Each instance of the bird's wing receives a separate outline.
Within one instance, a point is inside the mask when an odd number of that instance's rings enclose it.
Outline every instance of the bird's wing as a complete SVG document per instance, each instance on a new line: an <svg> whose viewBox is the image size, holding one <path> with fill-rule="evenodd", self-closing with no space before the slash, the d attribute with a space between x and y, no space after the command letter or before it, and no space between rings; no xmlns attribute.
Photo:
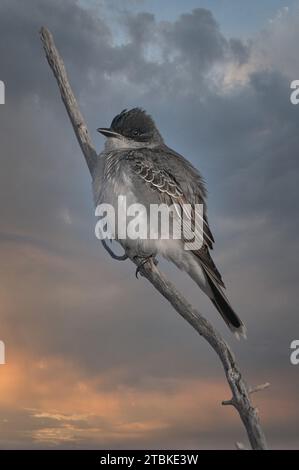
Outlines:
<svg viewBox="0 0 299 470"><path fill-rule="evenodd" d="M158 154L156 150L146 149L129 151L125 159L129 162L131 171L141 179L148 188L155 192L161 202L170 206L173 205L180 208L179 216L182 222L182 237L186 239L186 234L190 233L190 227L192 227L193 242L200 241L201 249L191 251L196 256L207 272L219 285L224 286L221 276L214 263L210 255L209 250L213 246L214 240L208 224L205 202L205 191L203 186L198 186L198 181L202 182L201 178L198 172L184 158L183 162L179 159L176 163L171 165L170 161L173 154L169 155L169 159L162 158L166 155L163 151ZM203 220L199 230L197 229L195 213L195 204L203 204L204 209L203 216L197 213ZM179 170L184 170L187 174L182 182L182 172ZM189 166L184 166L186 161ZM191 205L186 209L187 204ZM187 237L190 241L191 237Z"/></svg>
<svg viewBox="0 0 299 470"><path fill-rule="evenodd" d="M165 145L164 144L161 150L155 150L158 154L158 162L172 174L175 175L176 180L179 184L188 202L192 204L203 204L204 235L205 241L210 249L213 249L214 238L209 226L207 214L206 199L206 194L205 183L199 171L186 159L184 157Z"/></svg>

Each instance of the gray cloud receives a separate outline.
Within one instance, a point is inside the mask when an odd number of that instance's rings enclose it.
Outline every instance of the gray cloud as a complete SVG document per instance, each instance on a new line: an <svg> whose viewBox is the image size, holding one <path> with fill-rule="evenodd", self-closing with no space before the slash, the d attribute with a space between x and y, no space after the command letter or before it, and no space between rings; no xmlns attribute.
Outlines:
<svg viewBox="0 0 299 470"><path fill-rule="evenodd" d="M164 36L166 45L169 47L169 52L178 51L180 55L178 59L182 65L188 64L194 70L200 73L214 61L222 58L224 53L224 49L226 45L226 41L220 31L218 24L209 10L198 8L189 13L181 15L177 21L171 24L167 23L163 25L162 34Z"/></svg>
<svg viewBox="0 0 299 470"><path fill-rule="evenodd" d="M109 371L121 371L103 386L112 391L118 382L142 390L162 387L159 380L220 377L219 365L213 354L197 336L145 282L135 280L132 266L127 263L115 265L100 248L93 234L94 222L89 177L38 39L38 30L43 23L51 29L92 130L111 121L112 117L123 108L138 105L147 109L152 113L169 145L182 152L200 168L207 180L210 193L210 217L217 241L215 255L229 287L229 296L249 327L249 341L234 347L251 381L268 380L275 384L266 394L274 401L282 373L290 388L297 380L288 361L288 346L298 327L296 306L298 271L295 254L298 249L297 187L298 175L298 109L289 103L289 83L291 68L281 67L280 59L273 57L267 71L254 54L262 49L259 36L246 45L238 38L225 38L211 12L200 8L183 15L173 22L158 22L152 14L121 13L119 27L124 33L124 42L115 40L118 32L93 11L84 10L74 1L29 0L24 5L14 0L0 4L0 41L1 79L7 83L8 102L0 111L3 116L0 131L2 169L0 176L1 226L2 286L5 309L2 315L3 335L10 347L40 356L56 356L71 359L90 377ZM169 274L182 288L188 297L229 337L217 314L186 277L165 266ZM248 67L245 81L232 80L231 88L225 89L221 76L226 67L235 67L239 76ZM185 427L185 435L173 433L167 445L177 442L197 443L196 426ZM263 47L268 51L278 28L275 23L262 39ZM297 440L296 429L286 427L282 441ZM296 19L283 19L284 30L290 24L294 36ZM279 424L274 423L267 430L276 440ZM288 31L278 37L290 45ZM157 431L155 443L162 437Z"/></svg>

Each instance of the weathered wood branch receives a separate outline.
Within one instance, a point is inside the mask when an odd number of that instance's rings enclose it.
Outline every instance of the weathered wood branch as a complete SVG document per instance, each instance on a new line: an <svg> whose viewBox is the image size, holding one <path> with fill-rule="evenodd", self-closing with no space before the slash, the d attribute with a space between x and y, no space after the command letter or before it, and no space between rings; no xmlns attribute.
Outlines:
<svg viewBox="0 0 299 470"><path fill-rule="evenodd" d="M232 393L232 399L222 403L232 405L238 412L246 430L252 449L259 450L266 449L266 440L258 418L257 410L253 406L250 399L250 390L246 384L237 365L231 349L220 335L207 320L203 317L199 311L194 309L189 303L158 269L153 262L149 262L140 267L140 272L170 303L174 308L210 345L216 353L221 361L225 372L226 378ZM40 33L41 38L47 59L57 81L61 95L90 172L91 174L96 162L97 154L92 143L84 120L79 109L77 102L69 83L63 61L56 49L52 35L47 28L42 27ZM134 259L128 254L132 262L138 266L138 260Z"/></svg>
<svg viewBox="0 0 299 470"><path fill-rule="evenodd" d="M270 386L270 383L268 382L265 383L260 385L255 386L257 387L251 388L249 390L249 394L252 394L257 392L262 391L266 389Z"/></svg>
<svg viewBox="0 0 299 470"><path fill-rule="evenodd" d="M64 63L57 50L50 31L46 28L41 28L40 33L47 59L56 79L61 95L63 101L67 111L75 133L90 172L91 173L95 165L97 157L96 151L91 141L88 130L83 117L78 106L77 101L71 87L70 87L65 68Z"/></svg>

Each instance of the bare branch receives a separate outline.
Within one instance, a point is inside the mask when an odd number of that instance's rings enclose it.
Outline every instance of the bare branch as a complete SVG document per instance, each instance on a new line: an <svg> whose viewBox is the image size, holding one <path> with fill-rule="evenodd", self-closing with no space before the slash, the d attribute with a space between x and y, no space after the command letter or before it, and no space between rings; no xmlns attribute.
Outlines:
<svg viewBox="0 0 299 470"><path fill-rule="evenodd" d="M236 442L236 446L237 450L247 450L247 449L244 444L240 442Z"/></svg>
<svg viewBox="0 0 299 470"><path fill-rule="evenodd" d="M233 399L229 399L231 400L226 400L222 401L222 405L225 406L235 406L235 403Z"/></svg>
<svg viewBox="0 0 299 470"><path fill-rule="evenodd" d="M78 106L76 99L69 83L67 75L62 58L60 56L57 50L51 32L46 28L42 27L40 31L40 35L48 62L53 72L60 90L61 96L64 103L76 135L90 172L91 174L96 162L97 154L92 143L83 117Z"/></svg>
<svg viewBox="0 0 299 470"><path fill-rule="evenodd" d="M265 383L249 389L249 394L251 394L261 391L265 390L266 388L270 387L270 383L268 382Z"/></svg>
<svg viewBox="0 0 299 470"><path fill-rule="evenodd" d="M248 388L236 363L234 356L226 342L207 320L197 311L189 303L158 269L154 262L150 262L138 267L140 272L170 303L174 308L210 345L221 360L233 398L223 404L230 404L236 408L246 429L252 449L266 449L266 440L260 424L256 409L251 404ZM97 154L91 142L86 126L69 83L63 62L55 46L52 35L46 28L42 28L40 33L47 59L57 81L63 101L65 105L81 148L91 173L94 167ZM139 261L128 255L133 263L137 266Z"/></svg>

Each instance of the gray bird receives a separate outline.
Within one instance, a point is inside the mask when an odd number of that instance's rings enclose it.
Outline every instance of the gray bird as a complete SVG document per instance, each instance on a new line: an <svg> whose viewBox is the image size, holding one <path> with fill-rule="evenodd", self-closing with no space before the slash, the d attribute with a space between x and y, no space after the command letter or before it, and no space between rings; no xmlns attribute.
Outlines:
<svg viewBox="0 0 299 470"><path fill-rule="evenodd" d="M109 128L102 128L96 129L106 137L105 149L99 156L98 164L94 170L93 179L94 204L110 203L118 212L122 210L117 206L118 196L125 195L127 199L127 204L139 203L148 208L150 204L166 204L170 206L175 203L181 206L187 203L192 205L203 204L203 228L201 248L192 251L184 249L183 239L122 239L117 239L125 250L134 256L144 260L155 259L155 255L160 255L172 262L180 269L188 273L195 282L211 300L228 326L238 336L245 336L245 329L244 325L230 305L224 293L225 286L218 270L211 257L209 250L213 248L214 239L208 224L205 187L202 177L189 161L166 145L152 118L143 109L135 108L128 111L124 110L113 119Z"/></svg>

